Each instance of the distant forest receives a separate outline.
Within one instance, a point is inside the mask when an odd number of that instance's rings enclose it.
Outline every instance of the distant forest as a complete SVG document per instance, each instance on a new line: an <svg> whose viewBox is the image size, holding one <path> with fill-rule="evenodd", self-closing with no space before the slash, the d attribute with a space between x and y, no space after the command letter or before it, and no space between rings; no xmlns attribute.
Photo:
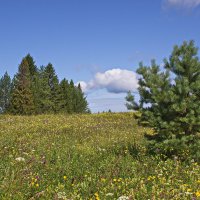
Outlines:
<svg viewBox="0 0 200 200"><path fill-rule="evenodd" d="M36 67L33 57L29 54L23 58L16 74L15 74L13 79L9 76L7 72L1 77L0 82L0 113L20 115L45 114L54 113L86 113L90 112L86 98L83 92L82 92L80 84L77 86L75 86L73 80L68 81L64 78L63 80L59 81L54 68L50 62L47 66Z"/></svg>

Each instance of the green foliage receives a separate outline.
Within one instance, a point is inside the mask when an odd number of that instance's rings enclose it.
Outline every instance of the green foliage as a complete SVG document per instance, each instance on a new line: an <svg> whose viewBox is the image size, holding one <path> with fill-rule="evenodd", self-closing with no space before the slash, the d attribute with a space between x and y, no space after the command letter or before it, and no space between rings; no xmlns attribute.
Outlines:
<svg viewBox="0 0 200 200"><path fill-rule="evenodd" d="M2 78L0 80L0 113L4 113L9 107L10 102L11 86L11 79L7 72L6 72Z"/></svg>
<svg viewBox="0 0 200 200"><path fill-rule="evenodd" d="M80 83L79 83L77 87L74 87L75 97L76 98L73 98L75 102L74 105L74 111L77 113L84 113L88 112L88 104L86 98L85 96L84 98L84 93L82 91Z"/></svg>
<svg viewBox="0 0 200 200"><path fill-rule="evenodd" d="M27 60L24 58L19 66L19 69L14 81L14 85L13 90L11 95L10 112L14 114L28 115L33 114L34 114L34 104L33 97L31 89L31 80L29 68Z"/></svg>
<svg viewBox="0 0 200 200"><path fill-rule="evenodd" d="M200 103L199 99L200 89L200 62L197 55L198 49L194 46L194 42L190 41L189 43L185 42L180 46L175 46L169 60L165 60L164 70L162 72L157 64L153 60L151 67L146 67L141 64L137 71L140 76L139 83L140 104L142 115L141 120L148 122L148 125L154 129L154 136L147 136L151 141L149 147L150 151L157 153L159 152L171 157L175 155L182 157L185 151L190 151L190 158L200 159L200 156L196 157L194 153L199 151L199 147L194 150L193 148L199 143L199 138L198 133L200 130Z"/></svg>
<svg viewBox="0 0 200 200"><path fill-rule="evenodd" d="M44 78L47 84L49 84L46 86L50 89L49 98L50 102L48 112L57 113L58 113L59 109L60 98L59 93L59 81L57 76L55 72L55 70L52 64L50 62L44 69Z"/></svg>
<svg viewBox="0 0 200 200"><path fill-rule="evenodd" d="M138 104L135 102L135 98L134 97L131 93L131 91L128 91L127 96L125 98L127 102L126 104L125 104L128 110L138 110L139 108Z"/></svg>
<svg viewBox="0 0 200 200"><path fill-rule="evenodd" d="M54 68L52 64L50 63L46 66L37 67L33 58L29 53L28 55L24 57L19 67L19 71L14 77L12 83L7 73L0 80L0 113L6 113L26 115L34 114L53 113L89 113L88 104L85 96L81 89L80 83L78 86L75 86L73 80L70 81L70 83L65 79L60 82L57 76Z"/></svg>

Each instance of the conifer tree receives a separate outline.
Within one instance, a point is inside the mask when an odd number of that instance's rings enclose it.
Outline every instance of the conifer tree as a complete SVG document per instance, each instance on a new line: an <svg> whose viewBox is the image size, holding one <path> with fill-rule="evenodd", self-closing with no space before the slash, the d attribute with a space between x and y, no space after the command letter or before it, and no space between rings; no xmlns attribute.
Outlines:
<svg viewBox="0 0 200 200"><path fill-rule="evenodd" d="M4 113L8 110L10 102L11 88L11 79L7 72L6 72L2 78L0 80L0 113Z"/></svg>
<svg viewBox="0 0 200 200"><path fill-rule="evenodd" d="M51 113L53 105L51 97L51 89L48 82L48 75L45 70L45 67L43 66L42 65L38 71L38 77L36 82L38 87L38 91L37 96L38 96L37 100L36 109L36 113L40 114L47 113Z"/></svg>
<svg viewBox="0 0 200 200"><path fill-rule="evenodd" d="M80 83L79 83L77 87L75 87L75 93L76 91L75 98L75 112L78 113L86 113L88 110L88 105L85 95L84 97L84 93L82 91Z"/></svg>
<svg viewBox="0 0 200 200"><path fill-rule="evenodd" d="M128 110L138 110L139 108L138 104L135 102L135 98L134 97L131 93L131 91L128 91L127 96L125 98L127 102L125 103L127 104L125 104Z"/></svg>
<svg viewBox="0 0 200 200"><path fill-rule="evenodd" d="M44 76L45 81L47 81L49 87L51 92L50 93L51 106L50 111L56 113L59 111L60 103L59 99L60 99L59 82L59 81L52 64L50 63L44 68L44 72L45 78Z"/></svg>
<svg viewBox="0 0 200 200"><path fill-rule="evenodd" d="M68 113L74 113L75 111L75 97L76 99L75 95L76 96L75 92L75 88L73 80L70 80L68 92L69 96L68 101Z"/></svg>
<svg viewBox="0 0 200 200"><path fill-rule="evenodd" d="M28 62L27 62L26 58L25 60L24 58L19 66L19 69L17 75L15 76L12 94L11 97L11 99L10 112L14 114L29 115L34 113L34 106L33 97L31 89L31 80Z"/></svg>
<svg viewBox="0 0 200 200"><path fill-rule="evenodd" d="M69 107L70 102L69 99L70 101L69 92L69 85L68 81L64 78L60 83L60 112L65 113L70 113L70 105Z"/></svg>
<svg viewBox="0 0 200 200"><path fill-rule="evenodd" d="M38 84L39 80L39 75L37 65L36 67L35 62L33 58L30 54L28 54L23 58L27 61L30 73L31 89L32 94L33 96L34 102L36 113L38 112L37 109L38 111L39 98L38 93L39 95L39 82Z"/></svg>
<svg viewBox="0 0 200 200"><path fill-rule="evenodd" d="M36 64L35 66L35 62L33 58L30 54L27 54L24 59L26 59L27 62L29 67L30 75L31 79L33 79L35 75L36 75L38 70Z"/></svg>
<svg viewBox="0 0 200 200"><path fill-rule="evenodd" d="M180 46L175 46L169 60L165 60L165 70L161 71L159 65L158 67L154 61L151 67L146 67L141 64L139 69L136 71L142 76L139 80L140 105L141 107L142 116L141 120L148 122L149 126L153 128L155 135L151 136L147 136L151 141L149 144L149 148L153 153L158 152L166 154L168 156L176 155L183 156L185 150L189 151L191 155L197 158L200 158L200 148L199 150L200 141L197 133L200 131L200 103L199 99L200 95L200 62L198 56L198 50L194 45L194 41L185 42Z"/></svg>

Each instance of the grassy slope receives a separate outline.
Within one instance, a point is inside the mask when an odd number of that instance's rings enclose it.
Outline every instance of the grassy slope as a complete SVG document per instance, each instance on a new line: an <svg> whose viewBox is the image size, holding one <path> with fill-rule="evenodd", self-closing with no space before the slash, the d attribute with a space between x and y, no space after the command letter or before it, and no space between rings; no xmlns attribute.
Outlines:
<svg viewBox="0 0 200 200"><path fill-rule="evenodd" d="M196 198L200 189L200 168L196 163L192 163L188 166L177 161L162 161L158 158L154 158L145 156L144 140L143 137L144 128L138 127L136 122L133 118L133 113L108 114L80 115L65 116L63 115L49 115L25 117L11 116L0 116L0 155L1 159L0 166L0 199L92 199L117 199L121 196L127 196L131 199L189 199Z"/></svg>

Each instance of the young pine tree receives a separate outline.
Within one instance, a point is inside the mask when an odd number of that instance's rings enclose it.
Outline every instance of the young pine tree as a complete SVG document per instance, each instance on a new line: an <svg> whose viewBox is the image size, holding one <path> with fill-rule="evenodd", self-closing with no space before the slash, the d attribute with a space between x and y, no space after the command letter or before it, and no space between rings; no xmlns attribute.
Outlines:
<svg viewBox="0 0 200 200"><path fill-rule="evenodd" d="M134 97L131 93L131 91L128 91L127 96L125 98L127 102L125 103L127 104L125 104L128 110L138 110L139 108L138 104L135 102L135 98Z"/></svg>
<svg viewBox="0 0 200 200"><path fill-rule="evenodd" d="M151 141L149 144L149 148L153 153L159 152L169 156L177 155L181 157L184 157L186 151L192 158L200 159L200 142L198 134L200 130L200 62L198 56L198 50L194 45L194 41L185 42L180 46L175 46L169 60L165 60L165 70L161 71L159 67L153 61L151 67L146 67L140 64L140 68L136 71L142 76L139 80L140 105L141 107L142 116L141 120L147 121L150 127L154 130L155 134L154 136L147 136Z"/></svg>
<svg viewBox="0 0 200 200"><path fill-rule="evenodd" d="M9 107L10 102L11 88L11 79L7 72L6 72L2 78L0 80L0 113L3 113L7 112L7 111Z"/></svg>
<svg viewBox="0 0 200 200"><path fill-rule="evenodd" d="M34 114L35 110L34 106L34 102L32 93L31 88L31 80L28 62L27 62L26 58L25 60L24 58L19 66L18 72L14 79L14 80L11 98L10 111L11 113L16 114L27 115Z"/></svg>

